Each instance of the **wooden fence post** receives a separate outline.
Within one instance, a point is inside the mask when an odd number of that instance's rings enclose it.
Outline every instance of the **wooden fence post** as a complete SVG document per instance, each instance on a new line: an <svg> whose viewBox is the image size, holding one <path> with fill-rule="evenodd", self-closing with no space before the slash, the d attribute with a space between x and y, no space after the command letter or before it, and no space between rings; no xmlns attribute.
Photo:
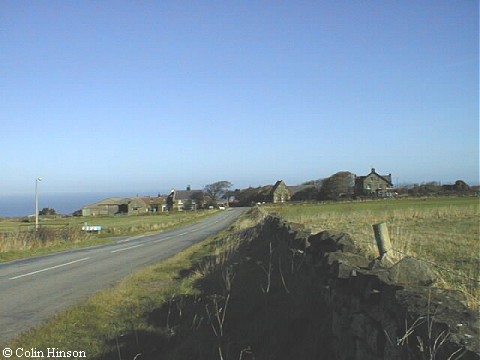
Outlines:
<svg viewBox="0 0 480 360"><path fill-rule="evenodd" d="M385 223L374 224L373 227L376 241L380 256L380 258L382 258L387 255L392 248L388 231L387 224Z"/></svg>

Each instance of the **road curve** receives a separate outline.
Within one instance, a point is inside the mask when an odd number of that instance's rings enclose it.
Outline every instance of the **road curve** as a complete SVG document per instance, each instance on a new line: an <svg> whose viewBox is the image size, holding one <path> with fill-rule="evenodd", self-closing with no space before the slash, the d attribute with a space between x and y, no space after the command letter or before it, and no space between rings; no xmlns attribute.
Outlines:
<svg viewBox="0 0 480 360"><path fill-rule="evenodd" d="M99 291L111 286L121 279L145 266L153 264L172 256L184 249L215 234L231 225L246 209L232 208L210 217L197 224L158 234L138 236L123 239L115 243L95 248L83 249L37 258L17 261L0 265L0 344L5 344L23 332L42 323L52 316Z"/></svg>

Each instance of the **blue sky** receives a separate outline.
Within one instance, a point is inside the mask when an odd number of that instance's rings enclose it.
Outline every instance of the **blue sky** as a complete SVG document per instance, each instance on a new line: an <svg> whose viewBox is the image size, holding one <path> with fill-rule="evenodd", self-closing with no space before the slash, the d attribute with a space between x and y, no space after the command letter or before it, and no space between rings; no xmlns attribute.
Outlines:
<svg viewBox="0 0 480 360"><path fill-rule="evenodd" d="M479 168L479 115L478 2L469 0L449 1L71 1L40 1L4 0L0 2L0 194L31 193L35 178L41 176L43 191L113 191L152 192L189 185L196 189L219 180L229 180L237 187L265 185L281 179L292 185L346 170L365 176L373 166L381 173L391 173L395 182L452 181L459 179L478 184Z"/></svg>

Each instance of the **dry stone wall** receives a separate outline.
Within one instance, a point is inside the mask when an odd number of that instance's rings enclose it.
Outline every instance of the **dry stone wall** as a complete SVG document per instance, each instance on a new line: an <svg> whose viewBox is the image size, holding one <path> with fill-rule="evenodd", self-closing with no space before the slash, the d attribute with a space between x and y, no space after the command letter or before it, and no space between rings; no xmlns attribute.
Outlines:
<svg viewBox="0 0 480 360"><path fill-rule="evenodd" d="M435 274L423 263L408 257L387 269L377 262L372 262L356 253L354 243L348 234L333 234L326 231L316 234L309 234L300 226L284 222L269 215L254 238L250 240L249 248L263 249L265 270L272 269L269 280L272 289L287 292L292 308L296 304L304 309L290 310L289 321L295 324L295 318L311 323L318 322L317 326L311 327L318 335L309 334L299 348L310 348L308 354L325 354L314 358L337 359L341 360L354 359L480 359L479 332L479 314L468 309L461 293L435 287ZM316 297L313 301L304 299L312 294Z"/></svg>

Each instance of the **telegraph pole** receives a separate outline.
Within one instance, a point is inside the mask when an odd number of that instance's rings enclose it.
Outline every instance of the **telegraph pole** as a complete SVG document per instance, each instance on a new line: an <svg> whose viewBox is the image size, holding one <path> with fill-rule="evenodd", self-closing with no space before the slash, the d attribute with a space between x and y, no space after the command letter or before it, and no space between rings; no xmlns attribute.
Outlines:
<svg viewBox="0 0 480 360"><path fill-rule="evenodd" d="M39 207L38 203L39 187L39 181L42 181L42 178L38 177L40 178L36 178L35 187L35 230L38 231L39 223Z"/></svg>

